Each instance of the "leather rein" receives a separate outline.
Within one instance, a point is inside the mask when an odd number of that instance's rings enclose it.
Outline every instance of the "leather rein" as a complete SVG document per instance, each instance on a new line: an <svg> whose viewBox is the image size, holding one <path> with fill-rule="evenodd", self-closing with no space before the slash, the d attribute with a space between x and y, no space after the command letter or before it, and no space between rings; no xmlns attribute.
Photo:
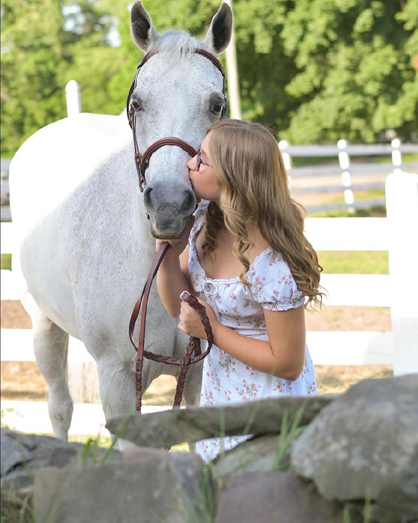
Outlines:
<svg viewBox="0 0 418 523"><path fill-rule="evenodd" d="M140 414L142 406L142 381L143 361L144 357L157 362L181 367L178 379L174 401L173 408L180 407L182 399L188 366L204 359L209 353L213 344L213 333L204 307L193 295L186 291L181 294L180 298L191 306L199 315L206 333L208 344L207 349L202 353L199 338L190 337L184 356L180 358L168 357L145 350L146 313L149 295L152 284L163 259L170 246L169 242L163 242L155 256L146 282L141 295L134 307L129 324L129 334L130 340L137 353L135 374L136 394L136 404L135 411ZM143 155L140 154L136 136L136 126L135 109L132 102L131 97L135 89L138 75L142 67L155 53L151 52L145 55L139 65L128 95L126 108L129 124L133 133L135 161L141 193L146 185L145 172L149 164L150 157L155 151L164 146L178 146L194 157L197 153L191 145L179 138L171 137L159 139L146 149ZM222 110L222 119L226 114L225 75L219 60L207 51L203 49L196 49L194 52L208 59L216 66L223 76L223 92L225 104ZM139 341L137 346L134 339L135 324L141 311Z"/></svg>

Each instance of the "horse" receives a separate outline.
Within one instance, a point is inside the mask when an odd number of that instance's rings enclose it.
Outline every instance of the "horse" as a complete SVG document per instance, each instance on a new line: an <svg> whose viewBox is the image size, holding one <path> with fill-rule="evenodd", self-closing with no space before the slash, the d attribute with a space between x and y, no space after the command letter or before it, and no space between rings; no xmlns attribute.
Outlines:
<svg viewBox="0 0 418 523"><path fill-rule="evenodd" d="M229 44L232 27L232 11L224 2L212 19L205 38L201 41L182 31L172 30L159 34L143 4L138 1L131 8L131 36L137 47L148 54L149 59L138 70L130 101L135 121L133 137L125 114L115 115L81 114L57 121L41 129L24 142L13 158L10 169L11 210L16 238L16 248L13 254L13 272L20 276L22 302L32 319L34 352L37 364L48 385L48 411L55 437L67 441L73 409L66 373L69 335L81 340L97 364L100 398L106 419L131 415L135 401L135 352L129 340L128 327L132 309L145 282L155 253L155 238L173 239L181 237L196 206L196 199L190 183L186 164L190 157L188 151L176 146L162 146L147 159L146 182L143 192L139 189L134 140L140 155L152 144L165 137L175 137L198 149L208 127L219 119L224 108L223 76L210 60L195 51L202 49L216 58ZM177 321L166 313L154 286L149 297L146 349L167 356L182 357L188 340L177 328ZM163 374L178 376L179 368L149 361L144 361L142 391L146 390L155 378ZM189 371L184 391L185 404L196 405L200 396L201 365Z"/></svg>

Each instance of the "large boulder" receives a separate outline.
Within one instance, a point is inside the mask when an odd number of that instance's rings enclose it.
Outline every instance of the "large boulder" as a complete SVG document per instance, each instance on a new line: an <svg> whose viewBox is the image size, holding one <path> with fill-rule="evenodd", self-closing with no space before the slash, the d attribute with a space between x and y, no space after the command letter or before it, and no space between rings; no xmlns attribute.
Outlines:
<svg viewBox="0 0 418 523"><path fill-rule="evenodd" d="M149 523L184 523L209 522L210 518L206 511L204 489L211 487L204 482L208 480L202 474L203 462L195 455L174 453L153 449L135 449L125 455L122 460L98 467L89 467L79 470L63 471L55 469L45 469L38 472L35 478L34 491L34 504L36 521L54 523L105 523L142 521Z"/></svg>
<svg viewBox="0 0 418 523"><path fill-rule="evenodd" d="M253 472L234 474L228 483L220 499L215 523L344 523L348 521L352 523L361 523L365 521L360 512L336 502L330 502L322 499L312 484L302 480L290 471L284 472Z"/></svg>
<svg viewBox="0 0 418 523"><path fill-rule="evenodd" d="M320 493L325 499L346 502L363 499L369 506L373 521L397 522L418 521L418 374L401 377L375 380L366 380L354 386L345 394L323 409L294 444L291 455L292 468L299 476L312 480Z"/></svg>

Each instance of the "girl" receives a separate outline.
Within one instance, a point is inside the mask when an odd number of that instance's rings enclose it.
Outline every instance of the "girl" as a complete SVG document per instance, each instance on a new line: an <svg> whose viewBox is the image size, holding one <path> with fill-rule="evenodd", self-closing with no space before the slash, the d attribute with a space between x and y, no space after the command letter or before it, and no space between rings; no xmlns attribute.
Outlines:
<svg viewBox="0 0 418 523"><path fill-rule="evenodd" d="M305 395L317 393L313 364L306 346L304 308L309 304L321 303L322 294L319 290L320 268L316 253L303 234L304 209L290 197L286 172L276 140L266 128L258 124L225 119L210 128L196 157L188 161L189 175L197 198L202 200L195 213L194 223L188 235L178 242L173 242L158 272L157 283L161 299L170 316L180 318L179 329L191 337L207 338L199 316L187 303L181 302L179 296L184 289L203 298L214 336L214 346L204 362L200 406L218 405L282 395ZM223 449L231 449L244 437L226 437L198 442L196 450L205 461L212 459Z"/></svg>

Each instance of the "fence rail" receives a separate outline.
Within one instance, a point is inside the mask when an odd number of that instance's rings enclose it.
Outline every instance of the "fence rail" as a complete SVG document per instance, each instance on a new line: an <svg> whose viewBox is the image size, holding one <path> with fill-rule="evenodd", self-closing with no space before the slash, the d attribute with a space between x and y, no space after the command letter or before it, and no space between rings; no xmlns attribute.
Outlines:
<svg viewBox="0 0 418 523"><path fill-rule="evenodd" d="M384 190L384 177L393 172L417 172L418 162L404 164L402 158L402 153L418 153L418 144L402 144L399 139L395 139L389 144L351 145L344 140L339 140L336 145L310 145L292 146L286 141L278 142L280 147L289 176L290 185L295 196L309 194L341 193L344 198L344 203L324 203L320 205L305 205L309 213L339 210L351 210L365 208L373 206L385 206L385 197L356 201L355 193L359 191ZM292 157L321 157L338 158L338 164L332 165L311 166L295 168L292 162ZM359 163L352 163L351 157L384 156L390 156L391 163L381 164ZM340 176L341 184L337 186L334 182L325 186L318 183L321 177L329 177L335 175ZM301 181L306 178L312 178L310 187L304 187ZM378 174L382 181L376 182L368 181L365 177L376 177ZM362 177L361 183L353 183L352 175Z"/></svg>
<svg viewBox="0 0 418 523"><path fill-rule="evenodd" d="M388 210L387 218L308 218L305 225L306 235L316 250L378 250L389 251L389 275L339 274L322 274L322 285L329 291L324 304L347 306L391 307L392 332L307 332L307 340L314 363L318 365L340 365L393 364L395 375L418 372L418 310L415 299L418 294L418 278L414 269L418 264L418 236L415 231L418 220L418 174L394 173L388 176L386 183ZM2 361L34 361L29 330L2 330ZM70 339L69 365L73 379L83 366L92 364L92 360L80 341ZM13 274L8 271L1 271L2 287L2 299L18 299L13 282ZM1 223L2 253L13 252L13 223ZM78 390L78 401L86 401L86 394L82 383L73 384L72 390Z"/></svg>

